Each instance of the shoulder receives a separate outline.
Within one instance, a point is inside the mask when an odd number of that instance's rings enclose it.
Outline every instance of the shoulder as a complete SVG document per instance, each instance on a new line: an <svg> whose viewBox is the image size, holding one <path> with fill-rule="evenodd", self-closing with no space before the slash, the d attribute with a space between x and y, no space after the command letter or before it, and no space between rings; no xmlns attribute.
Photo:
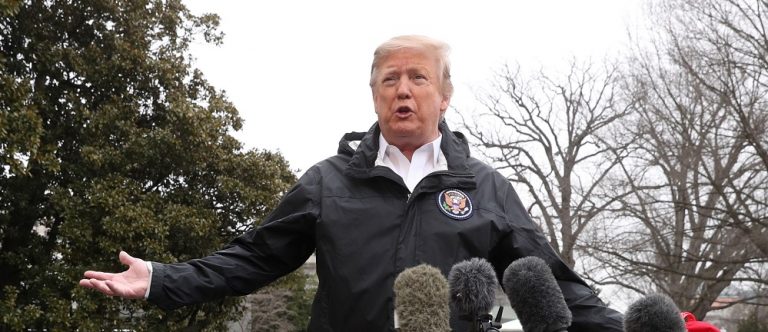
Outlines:
<svg viewBox="0 0 768 332"><path fill-rule="evenodd" d="M467 162L471 173L474 175L476 186L475 194L479 200L485 201L486 208L496 211L504 215L509 208L510 202L516 200L518 196L508 178L503 175L496 169L484 162L470 156Z"/></svg>
<svg viewBox="0 0 768 332"><path fill-rule="evenodd" d="M468 157L467 159L467 163L470 169L471 170L476 173L480 172L481 173L498 173L495 169L486 163L474 157Z"/></svg>
<svg viewBox="0 0 768 332"><path fill-rule="evenodd" d="M307 178L316 180L331 176L342 174L344 169L348 164L351 158L347 155L341 154L337 154L337 155L327 158L316 163L308 169L301 175L300 179Z"/></svg>
<svg viewBox="0 0 768 332"><path fill-rule="evenodd" d="M473 157L469 157L467 163L470 170L475 176L478 186L485 185L493 185L494 187L501 186L511 188L511 185L508 179L497 170L491 166Z"/></svg>

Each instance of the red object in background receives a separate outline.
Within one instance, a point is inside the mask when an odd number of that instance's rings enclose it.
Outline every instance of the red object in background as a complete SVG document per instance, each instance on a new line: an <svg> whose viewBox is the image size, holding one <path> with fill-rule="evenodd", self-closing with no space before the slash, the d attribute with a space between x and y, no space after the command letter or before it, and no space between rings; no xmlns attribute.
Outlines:
<svg viewBox="0 0 768 332"><path fill-rule="evenodd" d="M709 323L702 321L698 321L692 313L688 312L682 312L681 315L684 321L687 331L692 332L720 332L720 330L713 325Z"/></svg>

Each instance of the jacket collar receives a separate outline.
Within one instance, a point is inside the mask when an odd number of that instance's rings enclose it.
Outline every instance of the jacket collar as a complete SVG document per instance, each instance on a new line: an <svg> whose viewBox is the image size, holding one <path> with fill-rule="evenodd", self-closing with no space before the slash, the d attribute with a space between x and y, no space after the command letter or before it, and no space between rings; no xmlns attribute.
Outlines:
<svg viewBox="0 0 768 332"><path fill-rule="evenodd" d="M378 123L374 123L372 127L366 132L354 132L345 134L339 144L338 153L346 155L353 155L345 170L345 174L358 178L365 178L377 175L373 173L379 145L379 139L380 129ZM452 132L444 120L439 123L439 129L443 137L441 141L441 149L446 159L448 166L448 170L453 173L470 173L468 163L470 152L466 138L461 132ZM355 142L359 140L359 145L354 149Z"/></svg>

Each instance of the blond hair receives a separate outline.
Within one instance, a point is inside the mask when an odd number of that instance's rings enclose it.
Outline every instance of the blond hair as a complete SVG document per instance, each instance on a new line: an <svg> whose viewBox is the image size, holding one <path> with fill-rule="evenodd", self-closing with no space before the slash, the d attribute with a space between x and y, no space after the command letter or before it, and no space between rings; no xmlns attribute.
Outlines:
<svg viewBox="0 0 768 332"><path fill-rule="evenodd" d="M405 35L394 37L380 45L374 52L374 57L371 68L370 86L374 87L378 66L383 59L395 52L400 50L407 49L422 51L437 56L438 64L441 68L440 83L443 96L447 98L451 98L453 91L453 86L451 82L449 54L451 48L446 43L429 37L417 35Z"/></svg>

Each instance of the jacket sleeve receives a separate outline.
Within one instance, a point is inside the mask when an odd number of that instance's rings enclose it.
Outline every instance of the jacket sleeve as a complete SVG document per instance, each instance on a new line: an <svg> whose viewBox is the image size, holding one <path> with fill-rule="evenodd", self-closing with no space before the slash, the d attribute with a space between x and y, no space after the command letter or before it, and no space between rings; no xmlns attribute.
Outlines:
<svg viewBox="0 0 768 332"><path fill-rule="evenodd" d="M182 263L168 264L153 263L153 270L148 301L168 310L187 305L209 301L229 296L246 295L301 266L315 249L314 236L314 229L318 214L317 194L320 181L315 169L310 169L282 199L275 210L264 220L260 226L238 237L222 249L206 257L192 260Z"/></svg>
<svg viewBox="0 0 768 332"><path fill-rule="evenodd" d="M496 270L497 275L501 278L506 267L515 259L530 256L537 256L548 263L562 291L573 317L572 324L567 331L571 332L608 331L623 331L623 316L618 312L608 307L583 280L563 262L551 246L540 229L531 219L516 193L510 184L506 183L506 189L504 206L507 219L508 231L493 249L489 257Z"/></svg>

